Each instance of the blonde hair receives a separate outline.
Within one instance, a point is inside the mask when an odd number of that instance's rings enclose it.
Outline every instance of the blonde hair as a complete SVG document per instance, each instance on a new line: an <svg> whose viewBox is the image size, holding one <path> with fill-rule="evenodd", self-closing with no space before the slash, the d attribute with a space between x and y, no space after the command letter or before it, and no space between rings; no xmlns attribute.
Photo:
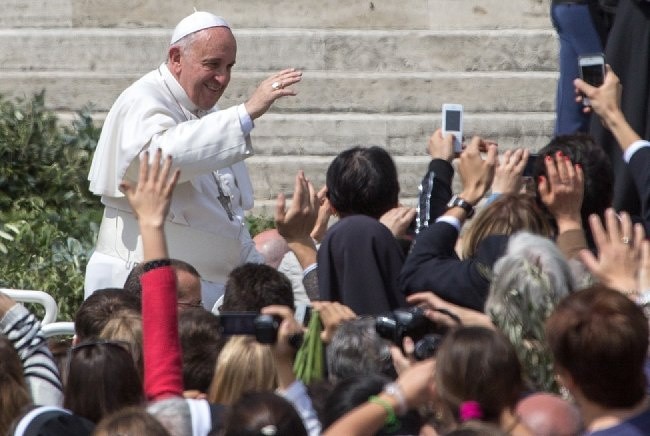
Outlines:
<svg viewBox="0 0 650 436"><path fill-rule="evenodd" d="M471 225L463 237L462 257L466 258L475 257L478 245L489 235L510 235L521 230L525 230L535 234L550 237L552 232L550 225L537 205L534 197L528 194L504 194L483 208L472 221Z"/></svg>
<svg viewBox="0 0 650 436"><path fill-rule="evenodd" d="M233 336L226 344L219 355L214 374L208 393L208 400L213 403L231 405L237 401L243 393L251 391L273 391L277 386L277 372L270 346L258 343L252 336Z"/></svg>
<svg viewBox="0 0 650 436"><path fill-rule="evenodd" d="M140 314L131 310L122 310L112 317L103 328L99 336L100 339L116 341L123 341L129 343L129 350L142 381L143 379L143 361L142 346L143 342L142 337L142 318Z"/></svg>

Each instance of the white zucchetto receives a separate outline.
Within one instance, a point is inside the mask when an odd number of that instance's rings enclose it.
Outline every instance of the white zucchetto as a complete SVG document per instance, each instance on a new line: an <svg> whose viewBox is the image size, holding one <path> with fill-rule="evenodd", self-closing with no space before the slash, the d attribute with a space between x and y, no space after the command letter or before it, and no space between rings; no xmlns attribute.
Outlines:
<svg viewBox="0 0 650 436"><path fill-rule="evenodd" d="M184 37L201 30L213 27L225 27L230 29L229 24L222 18L211 13L203 11L197 11L186 17L179 22L175 28L171 40L170 45L174 44Z"/></svg>

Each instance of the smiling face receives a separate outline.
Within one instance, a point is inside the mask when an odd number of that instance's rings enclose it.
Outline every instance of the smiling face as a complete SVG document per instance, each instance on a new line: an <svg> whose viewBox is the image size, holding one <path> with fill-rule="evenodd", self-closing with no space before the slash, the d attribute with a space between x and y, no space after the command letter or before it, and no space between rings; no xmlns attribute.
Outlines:
<svg viewBox="0 0 650 436"><path fill-rule="evenodd" d="M192 102L197 105L199 109L208 110L215 105L228 85L230 80L231 70L235 63L236 55L236 41L230 30L225 27L212 27L198 32L188 37L191 39L187 48L180 44L170 47L168 66L171 72L185 91Z"/></svg>

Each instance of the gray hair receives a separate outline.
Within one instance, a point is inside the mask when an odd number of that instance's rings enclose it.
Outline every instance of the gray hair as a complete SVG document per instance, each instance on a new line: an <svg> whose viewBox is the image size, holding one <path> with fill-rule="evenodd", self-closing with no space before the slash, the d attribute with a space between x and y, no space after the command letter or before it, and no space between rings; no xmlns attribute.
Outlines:
<svg viewBox="0 0 650 436"><path fill-rule="evenodd" d="M354 376L361 376L371 374L386 374L391 366L389 343L378 335L375 329L375 319L371 317L362 317L344 322L338 328L326 350L327 358L327 365L330 381L335 382Z"/></svg>
<svg viewBox="0 0 650 436"><path fill-rule="evenodd" d="M192 435L192 421L190 409L184 398L178 397L174 397L151 403L147 408L148 413L154 416L165 428L169 432L171 436L185 436Z"/></svg>
<svg viewBox="0 0 650 436"><path fill-rule="evenodd" d="M551 391L557 387L554 380L550 355L545 349L544 324L558 302L575 289L575 282L569 264L554 242L547 238L526 232L520 232L510 238L505 255L496 262L493 269L494 274L484 310L510 340L517 349L519 357L531 382L538 388Z"/></svg>
<svg viewBox="0 0 650 436"><path fill-rule="evenodd" d="M202 30L188 34L171 45L168 50L174 47L178 47L182 55L187 55L193 44L200 34L207 29L202 29Z"/></svg>

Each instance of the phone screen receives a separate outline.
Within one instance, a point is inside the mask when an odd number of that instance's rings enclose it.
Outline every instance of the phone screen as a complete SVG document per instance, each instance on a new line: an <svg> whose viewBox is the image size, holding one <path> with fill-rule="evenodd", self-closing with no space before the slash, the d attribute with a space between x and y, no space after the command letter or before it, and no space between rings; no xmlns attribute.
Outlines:
<svg viewBox="0 0 650 436"><path fill-rule="evenodd" d="M593 86L598 87L603 84L604 79L603 74L603 64L596 64L594 65L581 65L581 71L582 79L589 84Z"/></svg>
<svg viewBox="0 0 650 436"><path fill-rule="evenodd" d="M259 313L253 312L240 312L238 313L223 313L219 314L220 328L222 334L227 335L255 335L256 331L255 324L255 320L259 315Z"/></svg>
<svg viewBox="0 0 650 436"><path fill-rule="evenodd" d="M445 129L448 131L460 131L461 123L461 116L462 112L454 110L445 110Z"/></svg>

